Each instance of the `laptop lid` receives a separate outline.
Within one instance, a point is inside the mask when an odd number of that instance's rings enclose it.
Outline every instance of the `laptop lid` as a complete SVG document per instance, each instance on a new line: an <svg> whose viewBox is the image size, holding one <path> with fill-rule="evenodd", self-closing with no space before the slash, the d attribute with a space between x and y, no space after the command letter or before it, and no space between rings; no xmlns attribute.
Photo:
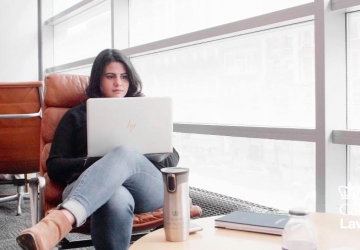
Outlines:
<svg viewBox="0 0 360 250"><path fill-rule="evenodd" d="M88 148L88 157L95 157L103 156L117 146L126 145L137 149L141 154L161 154L168 153L173 151L172 144L173 121L172 118L172 100L168 97L128 97L124 98L91 98L87 100L87 126Z"/></svg>

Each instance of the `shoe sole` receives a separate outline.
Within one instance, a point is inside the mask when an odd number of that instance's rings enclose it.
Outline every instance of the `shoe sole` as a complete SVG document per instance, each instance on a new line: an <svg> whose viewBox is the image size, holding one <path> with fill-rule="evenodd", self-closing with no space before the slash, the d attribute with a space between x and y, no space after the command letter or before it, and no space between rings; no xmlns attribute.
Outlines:
<svg viewBox="0 0 360 250"><path fill-rule="evenodd" d="M16 238L16 240L19 246L24 250L39 250L39 248L37 246L34 236L31 234L22 234Z"/></svg>

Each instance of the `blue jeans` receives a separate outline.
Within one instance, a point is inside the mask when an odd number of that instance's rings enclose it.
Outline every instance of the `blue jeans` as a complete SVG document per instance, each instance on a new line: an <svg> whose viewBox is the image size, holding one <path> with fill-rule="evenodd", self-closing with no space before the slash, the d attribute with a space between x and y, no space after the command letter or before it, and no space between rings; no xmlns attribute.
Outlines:
<svg viewBox="0 0 360 250"><path fill-rule="evenodd" d="M83 172L77 180L66 187L63 193L63 202L59 207L68 209L74 216L76 220L76 226L82 225L91 214L91 232L92 240L96 249L119 250L128 248L130 243L131 238L134 213L140 213L152 211L163 206L164 199L162 174L150 161L136 150L126 147L121 146L114 149Z"/></svg>

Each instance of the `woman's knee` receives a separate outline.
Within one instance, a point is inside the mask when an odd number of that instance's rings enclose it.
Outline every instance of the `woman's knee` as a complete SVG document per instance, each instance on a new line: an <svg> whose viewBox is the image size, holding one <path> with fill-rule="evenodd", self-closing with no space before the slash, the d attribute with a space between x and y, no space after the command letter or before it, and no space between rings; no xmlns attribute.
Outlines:
<svg viewBox="0 0 360 250"><path fill-rule="evenodd" d="M121 159L125 162L122 163L129 163L130 166L134 166L136 164L140 162L143 162L146 158L136 149L132 147L126 146L118 146L111 151L111 155L110 157L117 159Z"/></svg>
<svg viewBox="0 0 360 250"><path fill-rule="evenodd" d="M121 145L123 146L118 146L113 149L113 152L117 154L124 154L128 155L139 154L139 150L138 152L135 148L127 146Z"/></svg>
<svg viewBox="0 0 360 250"><path fill-rule="evenodd" d="M133 214L135 203L133 196L131 194L125 187L121 186L113 195L104 205L108 211L108 212L115 213L124 213Z"/></svg>

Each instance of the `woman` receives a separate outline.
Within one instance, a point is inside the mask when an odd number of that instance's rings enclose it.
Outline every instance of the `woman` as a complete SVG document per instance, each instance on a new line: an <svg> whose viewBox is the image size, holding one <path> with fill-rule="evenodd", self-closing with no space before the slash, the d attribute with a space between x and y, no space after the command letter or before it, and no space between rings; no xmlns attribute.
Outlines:
<svg viewBox="0 0 360 250"><path fill-rule="evenodd" d="M178 164L179 156L175 149L166 159L159 163L150 161L140 153L133 149L121 146L116 148L101 158L87 158L87 139L86 104L82 104L69 110L60 121L55 133L47 164L49 178L55 181L68 184L63 193L63 201L58 207L32 228L24 230L17 238L18 244L24 249L48 250L52 248L75 227L79 227L91 215L91 232L92 240L96 249L119 250L128 248L130 243L134 213L140 213L152 211L163 206L163 182L161 173L159 169L165 167L174 167ZM135 97L144 96L141 92L142 86L140 79L128 58L119 51L114 49L106 49L96 57L92 69L89 84L86 91L89 98L107 97L112 98Z"/></svg>

